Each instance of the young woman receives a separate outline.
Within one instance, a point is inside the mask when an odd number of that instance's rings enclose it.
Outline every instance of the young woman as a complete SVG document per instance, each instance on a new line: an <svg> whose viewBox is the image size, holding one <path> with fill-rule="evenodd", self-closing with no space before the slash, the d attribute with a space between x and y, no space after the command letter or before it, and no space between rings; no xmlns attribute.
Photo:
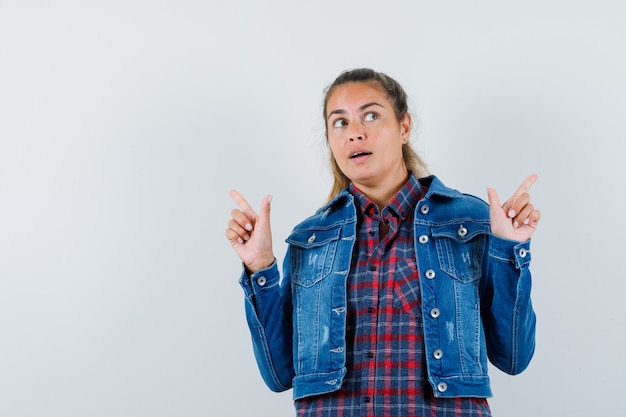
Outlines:
<svg viewBox="0 0 626 417"><path fill-rule="evenodd" d="M262 202L258 214L237 191L230 192L239 208L234 210L225 234L245 266L240 281L245 293L246 312L258 365L265 382L274 392L293 388L297 416L490 416L486 398L491 396L487 360L503 371L513 375L525 370L534 352L535 316L531 303L530 241L541 215L530 202L529 189L538 177L530 175L503 205L494 189L488 189L489 203L447 187L435 176L427 176L426 168L408 142L412 124L404 90L393 78L366 68L343 72L327 89L323 109L334 181L329 203L294 228L288 240L281 281L272 249L269 195Z"/></svg>

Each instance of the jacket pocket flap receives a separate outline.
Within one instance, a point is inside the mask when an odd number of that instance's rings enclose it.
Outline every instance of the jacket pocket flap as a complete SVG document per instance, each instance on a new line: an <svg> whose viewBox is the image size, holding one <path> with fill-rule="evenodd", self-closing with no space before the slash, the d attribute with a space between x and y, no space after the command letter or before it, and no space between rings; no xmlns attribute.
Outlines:
<svg viewBox="0 0 626 417"><path fill-rule="evenodd" d="M340 227L329 229L317 229L295 230L292 233L286 240L286 242L292 245L306 249L325 245L332 241L338 240L340 235Z"/></svg>
<svg viewBox="0 0 626 417"><path fill-rule="evenodd" d="M489 233L489 225L484 223L469 222L465 223L458 223L441 226L433 227L432 232L434 238L448 238L460 242L466 242L471 240L477 236Z"/></svg>

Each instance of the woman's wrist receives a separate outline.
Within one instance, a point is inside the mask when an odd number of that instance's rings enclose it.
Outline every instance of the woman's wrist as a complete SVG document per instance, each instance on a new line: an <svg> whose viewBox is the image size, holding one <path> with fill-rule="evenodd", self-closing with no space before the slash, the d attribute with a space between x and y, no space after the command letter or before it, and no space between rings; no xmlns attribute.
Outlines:
<svg viewBox="0 0 626 417"><path fill-rule="evenodd" d="M251 275L261 270L269 268L275 261L275 258L272 254L271 258L265 257L249 264L244 264L245 267L248 274Z"/></svg>

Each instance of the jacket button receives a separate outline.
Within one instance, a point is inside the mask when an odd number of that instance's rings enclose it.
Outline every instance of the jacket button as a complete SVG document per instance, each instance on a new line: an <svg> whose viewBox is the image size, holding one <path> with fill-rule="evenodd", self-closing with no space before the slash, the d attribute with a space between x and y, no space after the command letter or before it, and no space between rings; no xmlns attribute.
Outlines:
<svg viewBox="0 0 626 417"><path fill-rule="evenodd" d="M423 215L428 214L429 210L429 206L425 204L426 205L421 206L420 210Z"/></svg>
<svg viewBox="0 0 626 417"><path fill-rule="evenodd" d="M433 357L436 359L441 359L443 356L443 351L440 349L436 349L433 353Z"/></svg>
<svg viewBox="0 0 626 417"><path fill-rule="evenodd" d="M257 279L257 284L260 286L264 286L266 283L266 278L263 276L262 276Z"/></svg>
<svg viewBox="0 0 626 417"><path fill-rule="evenodd" d="M527 255L528 251L526 249L522 248L519 251L519 255L521 258L525 258Z"/></svg>
<svg viewBox="0 0 626 417"><path fill-rule="evenodd" d="M428 269L425 273L425 277L430 280L434 278L435 278L435 271L432 269Z"/></svg>
<svg viewBox="0 0 626 417"><path fill-rule="evenodd" d="M458 235L461 237L465 237L467 235L468 231L465 227L461 225L458 230Z"/></svg>
<svg viewBox="0 0 626 417"><path fill-rule="evenodd" d="M310 244L314 242L316 238L316 235L314 234L310 236L308 240L309 245Z"/></svg>
<svg viewBox="0 0 626 417"><path fill-rule="evenodd" d="M448 388L446 383L444 382L439 382L441 383L437 384L437 390L442 393L446 391L447 389Z"/></svg>
<svg viewBox="0 0 626 417"><path fill-rule="evenodd" d="M432 318L438 318L440 315L440 310L437 308L433 308L430 313Z"/></svg>
<svg viewBox="0 0 626 417"><path fill-rule="evenodd" d="M428 242L429 238L427 235L420 235L418 239L419 243L424 244Z"/></svg>

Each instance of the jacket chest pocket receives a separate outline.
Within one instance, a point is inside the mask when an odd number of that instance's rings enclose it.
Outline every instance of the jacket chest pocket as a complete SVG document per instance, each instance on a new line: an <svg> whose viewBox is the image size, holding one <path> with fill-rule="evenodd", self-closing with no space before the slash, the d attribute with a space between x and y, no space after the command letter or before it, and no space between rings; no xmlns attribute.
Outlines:
<svg viewBox="0 0 626 417"><path fill-rule="evenodd" d="M290 259L292 276L292 280L295 284L306 287L310 287L322 280L331 273L341 229L341 227L324 230L295 230L287 239L287 243L291 245L290 250Z"/></svg>
<svg viewBox="0 0 626 417"><path fill-rule="evenodd" d="M482 273L482 262L489 231L489 225L478 223L460 223L450 225L435 227L432 232L436 243L438 260L441 269L455 279L464 283L468 283L479 279Z"/></svg>

